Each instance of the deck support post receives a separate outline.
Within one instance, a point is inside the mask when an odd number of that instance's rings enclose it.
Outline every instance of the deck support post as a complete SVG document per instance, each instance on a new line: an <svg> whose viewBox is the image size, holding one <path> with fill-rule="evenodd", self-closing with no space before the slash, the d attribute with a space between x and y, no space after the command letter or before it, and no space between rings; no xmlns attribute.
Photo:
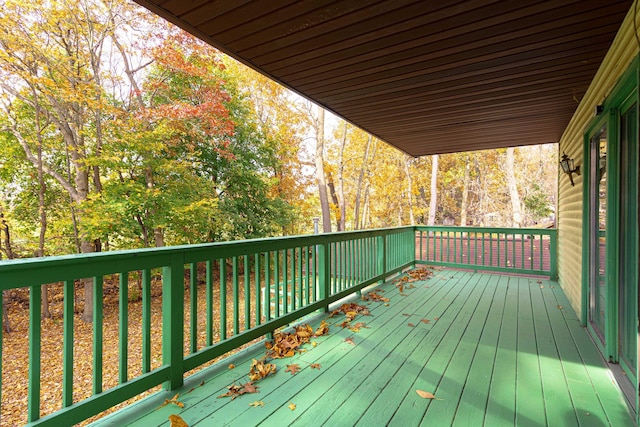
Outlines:
<svg viewBox="0 0 640 427"><path fill-rule="evenodd" d="M183 385L183 374L184 308L184 268L183 257L179 254L171 256L171 262L169 266L163 268L163 279L162 288L163 296L162 300L163 320L163 365L170 365L169 376L168 380L164 383L163 388L167 390L172 390Z"/></svg>
<svg viewBox="0 0 640 427"><path fill-rule="evenodd" d="M320 300L325 301L330 295L331 276L330 265L331 258L329 246L329 243L324 243L317 246L318 254L318 273ZM329 312L329 305L327 302L323 307L325 312Z"/></svg>

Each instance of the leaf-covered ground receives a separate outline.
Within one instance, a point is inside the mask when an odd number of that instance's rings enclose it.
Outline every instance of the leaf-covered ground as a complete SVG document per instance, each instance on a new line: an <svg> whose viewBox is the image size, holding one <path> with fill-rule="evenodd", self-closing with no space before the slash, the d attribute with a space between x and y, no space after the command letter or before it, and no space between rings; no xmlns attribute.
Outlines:
<svg viewBox="0 0 640 427"><path fill-rule="evenodd" d="M25 424L27 419L28 357L29 310L27 289L12 290L6 299L11 331L3 334L2 363L2 394L0 426L13 426ZM50 285L51 318L42 320L42 334L41 417L61 408L62 384L62 338L63 334L62 285ZM105 281L105 295L103 339L103 389L106 390L118 384L119 318L117 279L112 282ZM82 308L80 304L74 317L74 402L90 397L92 388L93 355L92 344L92 324L81 321L79 312ZM139 375L142 370L141 356L142 340L141 330L142 308L141 300L129 302L128 317L129 328L128 343L128 369L130 378ZM162 329L161 302L161 284L155 281L152 285L151 369L161 366ZM200 309L198 321L198 347L203 348L205 340L205 310ZM185 289L185 337L189 337L189 290ZM198 286L198 301L205 301L205 286ZM135 284L130 284L129 294L135 296ZM124 403L102 414L106 414L126 405ZM77 287L75 296L80 297L82 289ZM215 291L213 300L218 301L218 295ZM214 324L219 325L219 320L215 317ZM185 353L189 342L185 339ZM214 329L214 337L219 332ZM133 400L141 399L143 395Z"/></svg>

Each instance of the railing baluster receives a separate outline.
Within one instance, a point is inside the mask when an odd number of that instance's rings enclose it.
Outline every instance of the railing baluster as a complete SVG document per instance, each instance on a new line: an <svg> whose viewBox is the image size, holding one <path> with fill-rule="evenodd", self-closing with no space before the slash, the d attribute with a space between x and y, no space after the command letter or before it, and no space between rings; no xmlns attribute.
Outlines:
<svg viewBox="0 0 640 427"><path fill-rule="evenodd" d="M65 408L73 404L73 383L74 371L73 367L74 331L74 280L69 280L64 282L63 287L63 299L64 303L63 318L63 368L62 407Z"/></svg>
<svg viewBox="0 0 640 427"><path fill-rule="evenodd" d="M197 279L197 263L193 262L190 266L190 336L190 351L192 354L196 352L198 348L197 343L197 323L198 318L197 303L198 298Z"/></svg>
<svg viewBox="0 0 640 427"><path fill-rule="evenodd" d="M102 383L103 381L103 294L104 296L103 285L104 280L103 276L97 276L93 278L93 305L94 309L93 316L93 335L92 339L93 357L93 367L92 390L93 395L101 393L103 389Z"/></svg>
<svg viewBox="0 0 640 427"><path fill-rule="evenodd" d="M128 381L128 271L124 271L119 274L119 349L120 353L119 362L119 383L122 384Z"/></svg>
<svg viewBox="0 0 640 427"><path fill-rule="evenodd" d="M233 336L237 335L239 332L239 289L238 266L238 257L234 256L232 259L232 285L233 293L232 297L233 317Z"/></svg>
<svg viewBox="0 0 640 427"><path fill-rule="evenodd" d="M220 317L220 340L227 340L227 302L226 269L226 258L221 258L223 259L219 259L220 281L220 301L219 305Z"/></svg>
<svg viewBox="0 0 640 427"><path fill-rule="evenodd" d="M275 293L274 297L275 303L275 318L280 317L280 290L281 286L280 277L280 251L276 250L274 254L274 283Z"/></svg>
<svg viewBox="0 0 640 427"><path fill-rule="evenodd" d="M243 255L244 285L244 295L245 305L244 309L245 313L244 320L244 330L247 330L251 328L251 299L250 276L250 270L249 255Z"/></svg>
<svg viewBox="0 0 640 427"><path fill-rule="evenodd" d="M183 385L183 363L184 357L183 353L184 333L184 257L178 253L171 256L170 265L163 267L162 302L162 312L163 330L162 343L163 365L168 365L170 368L168 380L164 384L165 389L173 390Z"/></svg>
<svg viewBox="0 0 640 427"><path fill-rule="evenodd" d="M40 409L40 394L41 372L41 290L41 286L30 286L29 315L30 322L29 329L29 367L27 417L28 422L32 422L39 419Z"/></svg>
<svg viewBox="0 0 640 427"><path fill-rule="evenodd" d="M254 265L255 274L254 272L255 286L255 324L258 325L262 325L262 300L260 268L261 268L260 263L261 253L254 253Z"/></svg>
<svg viewBox="0 0 640 427"><path fill-rule="evenodd" d="M265 283L264 302L265 318L267 322L271 319L271 292L270 281L271 283L270 276L270 252L266 251L265 254Z"/></svg>
<svg viewBox="0 0 640 427"><path fill-rule="evenodd" d="M205 282L206 290L205 288L206 296L205 294L206 303L206 346L213 346L214 319L213 312L214 305L213 296L214 295L213 288L213 262L210 258L205 261L206 273Z"/></svg>
<svg viewBox="0 0 640 427"><path fill-rule="evenodd" d="M151 368L151 286L151 272L148 268L141 271L142 291L142 373L150 372Z"/></svg>

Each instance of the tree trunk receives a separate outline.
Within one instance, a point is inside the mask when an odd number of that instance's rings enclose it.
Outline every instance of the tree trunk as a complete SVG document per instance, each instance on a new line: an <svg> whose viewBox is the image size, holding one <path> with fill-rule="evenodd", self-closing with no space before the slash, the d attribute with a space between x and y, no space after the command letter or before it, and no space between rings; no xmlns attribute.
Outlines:
<svg viewBox="0 0 640 427"><path fill-rule="evenodd" d="M439 157L437 154L432 156L432 170L431 177L430 196L430 200L428 221L427 225L431 226L435 225L435 221L437 206L437 185L438 167L438 163Z"/></svg>
<svg viewBox="0 0 640 427"><path fill-rule="evenodd" d="M467 226L467 220L468 202L469 192L470 170L470 161L469 156L465 156L465 168L463 184L463 189L461 205L461 211L460 226Z"/></svg>
<svg viewBox="0 0 640 427"><path fill-rule="evenodd" d="M410 225L415 225L415 221L413 208L412 185L412 179L409 167L413 158L407 155L405 158L403 163L405 175L407 180L407 197L409 208L409 215Z"/></svg>
<svg viewBox="0 0 640 427"><path fill-rule="evenodd" d="M354 229L358 230L360 227L360 205L364 175L368 160L369 152L372 140L371 134L368 139L366 147L362 165L359 174L356 189L355 205L354 218Z"/></svg>
<svg viewBox="0 0 640 427"><path fill-rule="evenodd" d="M327 181L327 185L331 198L333 205L338 207L338 213L340 205L333 180L333 175L329 172ZM343 231L341 228L341 220L339 216L336 218L336 227L337 231Z"/></svg>
<svg viewBox="0 0 640 427"><path fill-rule="evenodd" d="M517 188L517 184L514 165L515 161L514 147L508 147L506 153L506 177L512 208L512 227L519 228L522 224L522 207L518 190Z"/></svg>
<svg viewBox="0 0 640 427"><path fill-rule="evenodd" d="M14 254L12 250L11 244L9 227L7 223L2 209L2 205L0 203L0 260L2 260L2 256L3 246L6 255L8 259L14 259ZM2 294L0 296L2 299L3 319L4 329L7 333L11 333L11 327L6 304L6 291L2 291Z"/></svg>
<svg viewBox="0 0 640 427"><path fill-rule="evenodd" d="M316 124L316 148L315 155L316 177L321 207L322 216L323 232L331 232L331 224L330 209L327 191L327 187L324 168L324 119L325 113L323 108L318 107L318 118Z"/></svg>
<svg viewBox="0 0 640 427"><path fill-rule="evenodd" d="M344 190L344 151L346 143L347 135L347 124L348 123L344 122L343 134L339 152L338 182L338 186L337 193L339 212L340 214L338 222L338 231L346 231L346 210Z"/></svg>
<svg viewBox="0 0 640 427"><path fill-rule="evenodd" d="M39 110L36 109L35 119L36 133L38 141L37 152L37 168L38 184L39 188L38 193L38 203L40 227L38 251L37 257L44 257L45 251L45 241L47 226L47 219L45 205L46 183L44 179L42 156L42 134ZM42 318L50 318L48 285L43 283L41 290Z"/></svg>

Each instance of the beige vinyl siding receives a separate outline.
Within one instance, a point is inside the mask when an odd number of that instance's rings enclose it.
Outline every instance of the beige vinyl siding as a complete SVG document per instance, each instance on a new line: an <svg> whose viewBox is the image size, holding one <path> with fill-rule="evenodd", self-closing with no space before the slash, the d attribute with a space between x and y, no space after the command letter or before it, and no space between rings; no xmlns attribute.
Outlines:
<svg viewBox="0 0 640 427"><path fill-rule="evenodd" d="M577 165L583 165L583 139L585 130L593 119L596 106L602 103L639 51L634 26L634 13L636 22L640 22L640 7L636 11L632 5L613 43L562 136L559 146L559 155L564 152L575 160ZM558 169L559 190L558 209L558 265L559 281L576 313L581 314L582 253L583 183L583 175L574 177L575 187L571 186L568 177Z"/></svg>

